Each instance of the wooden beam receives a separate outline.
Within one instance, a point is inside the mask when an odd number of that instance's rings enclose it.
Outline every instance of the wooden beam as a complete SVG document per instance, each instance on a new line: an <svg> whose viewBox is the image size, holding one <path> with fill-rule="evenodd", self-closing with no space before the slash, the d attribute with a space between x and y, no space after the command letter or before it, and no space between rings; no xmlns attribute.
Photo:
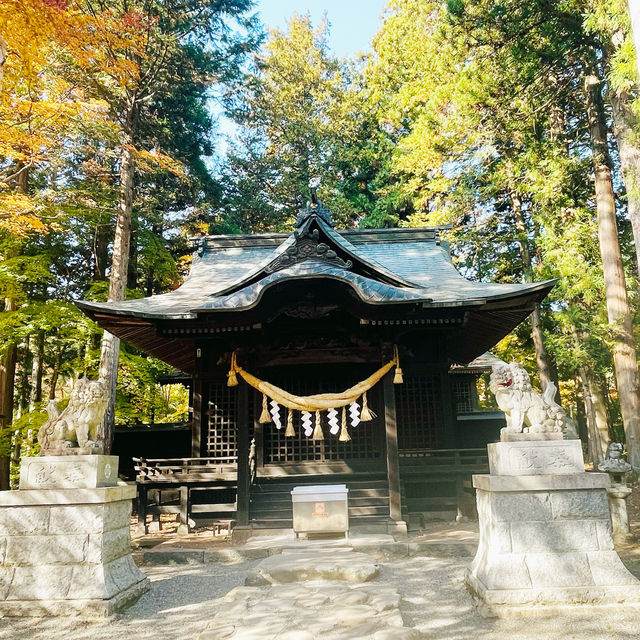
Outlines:
<svg viewBox="0 0 640 640"><path fill-rule="evenodd" d="M238 470L237 483L237 525L241 527L248 526L249 522L250 485L249 468L249 438L248 385L243 381L239 381L237 402L238 402L237 421L237 466Z"/></svg>
<svg viewBox="0 0 640 640"><path fill-rule="evenodd" d="M392 370L384 376L383 383L385 414L386 449L387 461L387 469L389 492L389 496L390 516L392 520L398 521L402 521L402 511L398 446L396 411L395 393L393 381L394 371Z"/></svg>

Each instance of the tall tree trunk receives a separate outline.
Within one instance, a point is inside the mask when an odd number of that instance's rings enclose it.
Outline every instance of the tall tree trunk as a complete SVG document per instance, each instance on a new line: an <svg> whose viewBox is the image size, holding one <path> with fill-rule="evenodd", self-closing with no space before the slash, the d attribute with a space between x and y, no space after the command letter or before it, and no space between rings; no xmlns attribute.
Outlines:
<svg viewBox="0 0 640 640"><path fill-rule="evenodd" d="M592 376L586 367L579 367L579 373L582 385L588 424L588 443L591 460L594 466L595 471L604 460L606 451L609 440L609 428L606 407L602 393Z"/></svg>
<svg viewBox="0 0 640 640"><path fill-rule="evenodd" d="M138 284L138 254L136 236L136 231L132 227L130 239L130 245L128 266L127 271L127 288L132 289L136 289Z"/></svg>
<svg viewBox="0 0 640 640"><path fill-rule="evenodd" d="M541 321L541 314L540 305L536 303L530 316L534 346L540 381L543 390L550 382L558 383L554 379L552 364L545 344ZM516 194L512 194L511 199L512 209L514 216L525 280L529 282L533 282L533 265L525 221L522 211L522 203L520 197ZM559 403L559 396L555 398Z"/></svg>
<svg viewBox="0 0 640 640"><path fill-rule="evenodd" d="M34 342L31 377L31 391L29 401L29 410L33 411L36 403L42 401L42 374L43 370L42 363L44 347L44 331L40 330Z"/></svg>
<svg viewBox="0 0 640 640"><path fill-rule="evenodd" d="M94 280L105 280L108 260L109 230L109 225L98 223L94 236L92 275Z"/></svg>
<svg viewBox="0 0 640 640"><path fill-rule="evenodd" d="M636 469L640 469L640 399L637 383L638 370L635 343L632 330L632 323L617 229L615 203L607 140L607 128L601 93L601 82L594 72L585 77L587 109L593 157L599 242L603 268L608 319L610 329L614 339L613 356L617 387L630 462Z"/></svg>
<svg viewBox="0 0 640 640"><path fill-rule="evenodd" d="M14 402L14 408L16 419L21 418L24 410L28 405L30 394L30 389L29 374L31 366L30 336L26 336L25 341L18 347L16 374L16 386L17 396Z"/></svg>
<svg viewBox="0 0 640 640"><path fill-rule="evenodd" d="M622 92L610 91L610 99L613 110L614 125L613 130L617 143L622 171L626 189L628 214L631 224L636 251L637 267L640 273L640 148L634 142L634 135L633 128L635 119L628 103L628 95L626 91Z"/></svg>
<svg viewBox="0 0 640 640"><path fill-rule="evenodd" d="M134 174L135 169L132 148L131 124L134 112L130 110L129 125L125 132L121 153L119 200L109 284L108 301L121 301L125 298L130 248ZM105 444L105 453L109 453L112 445L115 413L115 401L120 339L105 330L102 341L99 377L109 389L109 401L102 424L102 434Z"/></svg>
<svg viewBox="0 0 640 640"><path fill-rule="evenodd" d="M607 405L602 389L598 382L592 376L588 376L588 383L589 391L595 414L595 418L596 426L600 443L600 448L604 458L608 446L611 441L609 419Z"/></svg>
<svg viewBox="0 0 640 640"><path fill-rule="evenodd" d="M17 345L14 341L8 344L6 352L0 363L0 426L4 428L10 425L12 421L14 405L14 400L15 378L17 358ZM15 311L16 307L13 299L5 299L5 312Z"/></svg>
<svg viewBox="0 0 640 640"><path fill-rule="evenodd" d="M4 356L0 361L0 424L3 428L11 424L13 416L14 404L15 377L17 360L17 344L12 341L7 346L6 352ZM17 174L15 184L15 189L17 193L26 194L28 187L28 170L21 162L16 164ZM14 299L6 298L4 308L5 312L15 311L17 309ZM19 255L16 251L12 257Z"/></svg>
<svg viewBox="0 0 640 640"><path fill-rule="evenodd" d="M55 400L56 394L56 390L60 372L61 366L61 352L59 347L55 355L54 366L52 373L50 384L49 393L49 400Z"/></svg>

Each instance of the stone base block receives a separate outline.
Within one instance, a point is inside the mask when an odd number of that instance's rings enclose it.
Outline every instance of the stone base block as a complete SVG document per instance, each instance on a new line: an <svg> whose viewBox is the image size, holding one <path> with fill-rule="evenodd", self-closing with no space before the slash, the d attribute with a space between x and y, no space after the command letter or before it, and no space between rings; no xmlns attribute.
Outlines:
<svg viewBox="0 0 640 640"><path fill-rule="evenodd" d="M0 602L0 617L71 617L75 616L91 618L108 617L124 609L132 604L149 589L149 578L143 577L140 581L119 592L109 599L68 599L16 600Z"/></svg>
<svg viewBox="0 0 640 640"><path fill-rule="evenodd" d="M131 512L131 500L135 494L135 486L122 485L98 488L22 490L0 492L0 614L13 616L68 615L103 616L125 606L148 588L148 580L133 562L129 529ZM93 469L100 469L100 464L94 465Z"/></svg>
<svg viewBox="0 0 640 640"><path fill-rule="evenodd" d="M465 584L478 603L479 612L486 617L504 617L529 616L538 614L547 616L552 614L575 613L576 607L585 606L592 607L608 607L622 605L640 607L640 585L579 586L532 589L490 589L469 570L465 577Z"/></svg>
<svg viewBox="0 0 640 640"><path fill-rule="evenodd" d="M514 608L523 612L528 608L582 604L608 605L620 602L640 603L640 583L623 565L614 549L607 494L610 479L601 473L577 473L572 475L504 476L485 475L473 477L476 489L480 534L477 552L466 578L467 587L480 601L489 615L510 615L500 608Z"/></svg>
<svg viewBox="0 0 640 640"><path fill-rule="evenodd" d="M502 428L500 432L501 440L503 442L543 441L552 440L556 441L565 439L562 432L519 432L513 431L508 428Z"/></svg>
<svg viewBox="0 0 640 640"><path fill-rule="evenodd" d="M117 456L95 455L60 456L25 457L21 463L20 482L19 486L21 490L86 488L111 487L117 485L119 460Z"/></svg>
<svg viewBox="0 0 640 640"><path fill-rule="evenodd" d="M500 476L514 476L548 474L575 474L584 472L584 460L580 440L537 440L533 441L501 442L488 444L488 450L490 474Z"/></svg>

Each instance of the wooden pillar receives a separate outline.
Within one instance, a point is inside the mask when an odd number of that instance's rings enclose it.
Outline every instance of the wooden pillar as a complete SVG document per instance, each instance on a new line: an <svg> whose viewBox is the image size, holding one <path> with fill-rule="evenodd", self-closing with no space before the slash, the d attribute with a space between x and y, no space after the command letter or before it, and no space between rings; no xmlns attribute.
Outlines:
<svg viewBox="0 0 640 640"><path fill-rule="evenodd" d="M178 529L178 534L187 534L190 532L189 519L191 509L190 500L191 499L189 486L185 484L180 486L179 493L180 491L180 503L179 508L180 512L179 516L180 522Z"/></svg>
<svg viewBox="0 0 640 640"><path fill-rule="evenodd" d="M148 533L148 527L146 522L148 498L148 488L143 484L137 484L137 525L138 533L145 535Z"/></svg>
<svg viewBox="0 0 640 640"><path fill-rule="evenodd" d="M393 381L394 373L393 370L385 374L383 384L385 412L386 451L387 459L387 466L389 493L390 515L391 519L397 521L402 521L402 511L398 446L396 411L395 393Z"/></svg>
<svg viewBox="0 0 640 640"><path fill-rule="evenodd" d="M249 469L249 446L248 389L248 385L243 381L239 381L238 392L237 433L237 514L236 518L238 527L247 527L249 523L250 482Z"/></svg>
<svg viewBox="0 0 640 640"><path fill-rule="evenodd" d="M202 366L203 360L201 347L197 347L196 352L196 368L193 375L192 382L192 432L191 455L193 458L202 457L203 453L202 448L202 438L203 426L207 424L208 400L206 397L202 374Z"/></svg>
<svg viewBox="0 0 640 640"><path fill-rule="evenodd" d="M448 367L446 364L445 367L440 373L440 380L442 404L442 417L444 429L444 448L452 449L461 447L457 441L457 414L454 396L452 389L452 383L451 376L448 371Z"/></svg>

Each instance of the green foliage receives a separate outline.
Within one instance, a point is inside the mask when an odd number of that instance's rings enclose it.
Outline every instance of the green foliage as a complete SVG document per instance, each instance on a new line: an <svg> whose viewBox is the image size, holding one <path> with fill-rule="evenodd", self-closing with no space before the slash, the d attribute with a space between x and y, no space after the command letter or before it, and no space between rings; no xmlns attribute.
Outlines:
<svg viewBox="0 0 640 640"><path fill-rule="evenodd" d="M57 397L68 392L72 379L81 375L98 376L101 332L73 303L78 299L106 301L119 186L119 161L123 129L130 132L137 159L132 245L127 291L128 299L174 290L185 271L185 254L189 253L187 236L208 227L221 196L221 187L208 166L213 155L215 123L210 103L221 87L239 75L243 58L254 49L259 38L249 0L233 0L222 3L212 0L132 2L94 0L81 6L88 11L108 10L110 15L123 16L134 32L140 26L142 40L123 41L120 48L105 47L105 55L113 63L99 68L66 60L64 73L70 83L107 105L108 114L99 122L86 122L42 162L28 169L27 189L45 222L50 223L49 233L16 238L5 231L0 234L0 298L10 300L7 311L0 313L0 357L10 345L17 345L18 362L15 402L16 414L23 412L20 424L41 414L27 411L36 382L32 373L34 360L42 363L42 397L47 398L54 385ZM123 351L118 389L117 420L120 425L151 420L180 420L186 417L186 390L168 392L157 384L158 377L168 372L168 366L126 347Z"/></svg>
<svg viewBox="0 0 640 640"><path fill-rule="evenodd" d="M242 128L241 140L231 149L223 176L225 190L220 219L215 224L215 231L247 231L290 230L301 206L307 197L311 181L318 181L320 197L332 212L336 223L348 228L365 218L368 226L387 226L397 221L384 193L388 186L384 178L386 160L390 153L390 147L380 129L371 106L368 89L362 82L361 65L336 59L328 51L328 26L326 21L314 28L308 15L294 14L288 23L286 32L271 30L265 46L255 57L253 67L245 76L242 88L228 102L229 113Z"/></svg>
<svg viewBox="0 0 640 640"><path fill-rule="evenodd" d="M394 143L387 174L411 206L403 225L450 224L456 264L468 277L504 282L560 278L542 309L545 340L560 375L562 392L569 404L579 399L574 380L583 366L609 394L614 424L618 413L610 353L616 336L611 336L604 303L604 288L594 208L589 135L583 91L584 73L595 66L599 73L609 72L610 87L628 91L637 81L625 2L566 2L552 6L535 0L518 4L487 1L438 3L427 0L393 0L388 6L364 74L378 122ZM522 361L533 375L538 371L529 326L522 324L495 349L498 356ZM634 260L625 221L621 219L623 255ZM605 66L598 66L609 53L608 43L622 39ZM623 212L622 187L617 195ZM623 185L618 172L617 187Z"/></svg>

